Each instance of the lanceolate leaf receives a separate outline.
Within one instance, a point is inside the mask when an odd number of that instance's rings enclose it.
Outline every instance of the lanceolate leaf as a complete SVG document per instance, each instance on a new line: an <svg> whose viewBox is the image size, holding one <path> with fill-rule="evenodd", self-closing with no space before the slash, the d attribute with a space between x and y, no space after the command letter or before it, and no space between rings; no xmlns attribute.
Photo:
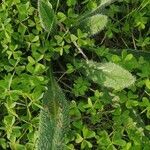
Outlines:
<svg viewBox="0 0 150 150"><path fill-rule="evenodd" d="M105 7L116 1L120 1L118 0L101 0L101 2L98 8L96 9L99 9L103 7Z"/></svg>
<svg viewBox="0 0 150 150"><path fill-rule="evenodd" d="M112 3L118 0L101 0L101 2L99 6L94 10L91 12L91 15L98 14L98 13L102 13L102 11L105 7L110 5Z"/></svg>
<svg viewBox="0 0 150 150"><path fill-rule="evenodd" d="M128 87L134 83L135 82L135 78L133 77L131 73L130 73L126 70L119 66L115 64L110 62L108 63L99 63L91 61L89 61L82 67L84 67L85 73L89 79L90 79L94 82L107 87L112 88L116 90L122 90L124 88Z"/></svg>
<svg viewBox="0 0 150 150"><path fill-rule="evenodd" d="M52 73L51 72L49 76L50 80L48 84L48 89L44 96L43 101L43 108L40 113L39 135L38 139L37 150L63 150L64 143L64 139L65 135L68 125L69 122L68 117L68 108L67 101L64 94L57 83L52 75Z"/></svg>
<svg viewBox="0 0 150 150"><path fill-rule="evenodd" d="M103 30L107 23L107 16L105 15L97 14L99 15L95 15L91 17L89 17L80 22L78 26L76 26L82 30L82 31L88 33L91 37L91 35L95 35L96 34L102 30Z"/></svg>
<svg viewBox="0 0 150 150"><path fill-rule="evenodd" d="M120 1L118 0L101 0L101 2L99 6L95 9L91 11L85 13L80 17L79 18L77 22L79 22L94 15L97 15L103 12L103 9L107 6L116 1Z"/></svg>
<svg viewBox="0 0 150 150"><path fill-rule="evenodd" d="M53 9L51 3L47 0L38 0L38 10L41 23L43 28L50 33L54 28L56 24L56 17Z"/></svg>

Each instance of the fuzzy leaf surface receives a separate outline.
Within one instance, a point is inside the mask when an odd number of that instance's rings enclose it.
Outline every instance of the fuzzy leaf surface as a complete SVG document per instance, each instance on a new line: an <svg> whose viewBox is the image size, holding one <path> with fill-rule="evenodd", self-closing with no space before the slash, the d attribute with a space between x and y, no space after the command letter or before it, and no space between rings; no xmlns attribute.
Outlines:
<svg viewBox="0 0 150 150"><path fill-rule="evenodd" d="M105 15L97 14L99 15L95 15L87 18L80 22L80 24L78 26L82 31L89 34L89 36L90 36L94 35L98 33L102 30L103 30L106 25L108 20L107 21L107 16Z"/></svg>
<svg viewBox="0 0 150 150"><path fill-rule="evenodd" d="M50 33L53 29L54 30L56 23L56 17L53 9L51 3L47 0L39 0L38 3L38 10L41 23L42 27L48 32Z"/></svg>
<svg viewBox="0 0 150 150"><path fill-rule="evenodd" d="M125 88L130 86L131 85L135 82L135 79L130 72L126 70L120 66L110 62L106 63L98 63L93 61L89 61L82 67L84 67L86 76L94 82L101 85L104 85L105 87L112 88L116 90L121 90Z"/></svg>
<svg viewBox="0 0 150 150"><path fill-rule="evenodd" d="M64 145L64 141L65 133L66 133L69 122L68 117L68 108L67 101L64 94L60 88L58 84L55 80L51 73L50 72L50 77L49 75L50 80L48 84L48 89L43 98L43 108L40 113L39 135L38 137L37 150L63 150Z"/></svg>

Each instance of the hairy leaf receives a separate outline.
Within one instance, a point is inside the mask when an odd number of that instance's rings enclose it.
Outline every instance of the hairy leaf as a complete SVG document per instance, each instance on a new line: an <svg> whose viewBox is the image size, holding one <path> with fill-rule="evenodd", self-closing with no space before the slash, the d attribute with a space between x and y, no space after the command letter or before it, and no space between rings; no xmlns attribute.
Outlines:
<svg viewBox="0 0 150 150"><path fill-rule="evenodd" d="M38 10L41 23L42 27L48 32L50 33L53 29L54 31L54 28L56 24L56 18L53 8L52 10L52 6L51 3L47 0L38 0Z"/></svg>
<svg viewBox="0 0 150 150"><path fill-rule="evenodd" d="M50 73L49 78L50 76L50 80L48 84L48 89L44 96L43 101L43 108L40 113L40 114L39 135L37 147L37 150L59 150L63 149L64 145L64 140L65 134L67 130L66 129L68 126L69 121L68 118L68 108L67 101L64 94L55 80L52 75L52 73Z"/></svg>
<svg viewBox="0 0 150 150"><path fill-rule="evenodd" d="M103 30L107 23L107 16L105 15L98 14L100 15L95 15L91 17L87 18L80 22L80 24L78 26L82 31L87 33L91 36L96 34L102 30Z"/></svg>
<svg viewBox="0 0 150 150"><path fill-rule="evenodd" d="M117 0L101 0L101 2L98 8L97 9L101 7L101 8L104 7L105 7L116 1L119 1Z"/></svg>
<svg viewBox="0 0 150 150"><path fill-rule="evenodd" d="M105 7L110 5L112 3L116 1L119 1L117 0L102 0L100 4L96 9L91 12L91 15L98 14L98 13L102 13L102 11Z"/></svg>
<svg viewBox="0 0 150 150"><path fill-rule="evenodd" d="M91 61L88 61L84 66L85 72L88 78L92 80L92 81L101 85L103 85L107 87L112 88L116 90L120 90L124 88L128 87L134 83L135 82L135 78L133 77L131 73L130 73L126 70L119 66L115 64L110 62L108 63L99 63Z"/></svg>
<svg viewBox="0 0 150 150"><path fill-rule="evenodd" d="M94 16L92 15L97 15L103 13L103 9L107 6L116 1L120 1L118 0L102 0L100 4L101 5L97 5L99 6L95 9L91 11L87 12L86 12L78 18L77 23L80 22L85 19Z"/></svg>

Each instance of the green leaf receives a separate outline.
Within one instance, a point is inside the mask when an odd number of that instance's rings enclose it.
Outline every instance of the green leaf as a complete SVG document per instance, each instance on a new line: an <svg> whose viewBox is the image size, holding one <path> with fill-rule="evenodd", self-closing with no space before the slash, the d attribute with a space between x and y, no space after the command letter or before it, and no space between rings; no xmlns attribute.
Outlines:
<svg viewBox="0 0 150 150"><path fill-rule="evenodd" d="M84 63L83 67L85 70L86 76L94 82L107 87L112 88L116 90L121 90L125 88L130 86L131 85L135 82L135 78L133 77L131 73L130 73L126 70L119 66L115 64L110 62L108 63L98 63L93 61L89 61L85 63Z"/></svg>
<svg viewBox="0 0 150 150"><path fill-rule="evenodd" d="M68 108L67 101L64 94L55 80L51 72L50 70L49 77L50 80L48 84L48 89L43 98L43 108L41 111L40 115L39 134L37 146L37 150L54 150L63 149L64 145L64 141L65 133L66 133L69 122L68 117Z"/></svg>
<svg viewBox="0 0 150 150"><path fill-rule="evenodd" d="M16 143L14 144L12 144L13 149L12 147L12 149L22 150L26 150L26 147L23 145Z"/></svg>
<svg viewBox="0 0 150 150"><path fill-rule="evenodd" d="M31 64L35 64L35 60L30 56L28 56L28 60L30 63Z"/></svg>
<svg viewBox="0 0 150 150"><path fill-rule="evenodd" d="M101 131L100 134L101 135L97 137L97 143L102 146L103 145L111 145L111 141L109 136L107 132L105 131Z"/></svg>
<svg viewBox="0 0 150 150"><path fill-rule="evenodd" d="M126 141L121 139L116 140L118 139L114 140L113 142L115 145L124 146L126 145Z"/></svg>
<svg viewBox="0 0 150 150"><path fill-rule="evenodd" d="M108 20L107 21L107 17L106 15L98 14L99 15L95 15L87 18L79 22L79 25L78 23L77 28L80 28L83 32L87 33L91 36L96 34L102 30L103 30L106 25Z"/></svg>
<svg viewBox="0 0 150 150"><path fill-rule="evenodd" d="M38 8L40 20L43 28L50 33L54 28L56 24L56 18L53 8L52 10L52 6L51 3L47 0L39 0L38 3Z"/></svg>
<svg viewBox="0 0 150 150"><path fill-rule="evenodd" d="M67 18L65 14L61 12L58 12L57 15L57 20L58 18L59 22L62 22L66 20Z"/></svg>
<svg viewBox="0 0 150 150"><path fill-rule="evenodd" d="M119 1L117 0L101 0L101 3L100 4L97 8L90 12L86 15L85 16L87 16L87 15L90 16L101 13L105 7L110 5L112 3L116 1Z"/></svg>
<svg viewBox="0 0 150 150"><path fill-rule="evenodd" d="M101 0L101 2L98 8L96 9L100 8L105 7L118 0Z"/></svg>
<svg viewBox="0 0 150 150"><path fill-rule="evenodd" d="M78 22L79 22L87 18L89 18L95 15L97 15L101 13L102 13L103 9L107 6L116 1L118 0L102 0L99 6L91 11L87 12L86 12L82 15L80 15L82 16L78 18Z"/></svg>
<svg viewBox="0 0 150 150"><path fill-rule="evenodd" d="M95 137L95 132L93 131L87 130L89 129L84 126L82 130L84 138L88 139L91 138Z"/></svg>
<svg viewBox="0 0 150 150"><path fill-rule="evenodd" d="M7 146L6 139L2 138L0 138L0 144L4 150L5 148L6 150Z"/></svg>
<svg viewBox="0 0 150 150"><path fill-rule="evenodd" d="M75 81L73 91L74 92L76 96L80 96L85 94L85 93L88 89L90 85L90 83L86 80L84 80L84 79L80 77L76 80Z"/></svg>
<svg viewBox="0 0 150 150"><path fill-rule="evenodd" d="M77 2L77 0L67 0L67 5L70 6L74 6Z"/></svg>
<svg viewBox="0 0 150 150"><path fill-rule="evenodd" d="M150 89L150 80L148 78L145 82L147 88Z"/></svg>
<svg viewBox="0 0 150 150"><path fill-rule="evenodd" d="M149 132L150 130L150 125L148 125L146 126L145 127Z"/></svg>
<svg viewBox="0 0 150 150"><path fill-rule="evenodd" d="M83 142L81 144L81 149L84 149L88 147L88 148L92 148L92 144L88 141L87 140L83 140Z"/></svg>
<svg viewBox="0 0 150 150"><path fill-rule="evenodd" d="M32 40L31 42L37 42L39 40L39 36L35 36Z"/></svg>
<svg viewBox="0 0 150 150"><path fill-rule="evenodd" d="M84 140L83 139L81 135L77 133L76 135L76 139L75 141L76 143L80 143Z"/></svg>

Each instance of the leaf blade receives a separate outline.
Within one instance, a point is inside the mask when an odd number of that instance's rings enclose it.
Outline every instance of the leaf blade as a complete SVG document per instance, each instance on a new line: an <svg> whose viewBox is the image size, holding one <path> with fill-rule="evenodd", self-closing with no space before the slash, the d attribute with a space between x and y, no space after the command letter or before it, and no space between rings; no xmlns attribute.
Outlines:
<svg viewBox="0 0 150 150"><path fill-rule="evenodd" d="M56 25L56 17L53 9L51 3L47 0L38 0L38 8L39 16L41 23L42 27L48 32L49 32L49 33L53 31Z"/></svg>
<svg viewBox="0 0 150 150"><path fill-rule="evenodd" d="M67 101L64 94L60 88L58 84L55 80L51 72L49 76L50 80L48 84L48 89L43 98L43 108L40 113L40 114L39 133L37 146L37 150L48 150L52 149L54 150L61 149L59 150L63 149L64 145L64 136L67 131L67 128L69 124L68 113L69 110L68 107Z"/></svg>
<svg viewBox="0 0 150 150"><path fill-rule="evenodd" d="M95 15L87 18L81 21L77 26L79 28L84 32L89 34L89 36L90 36L94 35L98 33L105 28L106 24L107 24L108 20L106 15L98 14L99 15Z"/></svg>
<svg viewBox="0 0 150 150"><path fill-rule="evenodd" d="M133 84L134 84L135 80L135 79L130 72L124 69L118 65L115 64L110 62L108 63L99 63L91 61L88 61L85 66L83 66L85 70L86 76L94 82L101 85L103 84L105 87L112 88L116 90L121 90L128 87Z"/></svg>

